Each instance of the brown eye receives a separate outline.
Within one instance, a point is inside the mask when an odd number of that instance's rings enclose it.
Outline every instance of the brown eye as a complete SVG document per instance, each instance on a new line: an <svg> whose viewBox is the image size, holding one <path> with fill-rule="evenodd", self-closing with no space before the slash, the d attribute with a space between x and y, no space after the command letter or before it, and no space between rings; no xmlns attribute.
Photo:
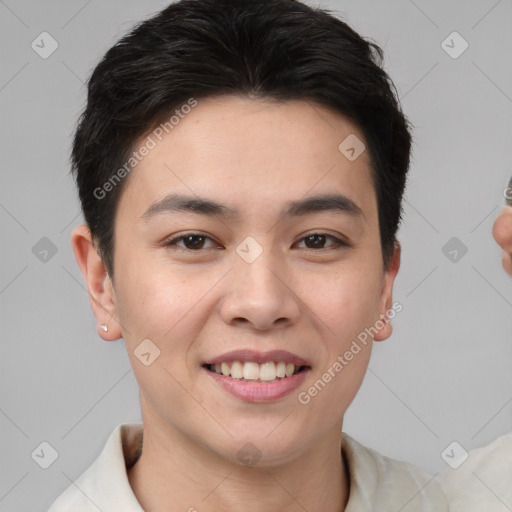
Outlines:
<svg viewBox="0 0 512 512"><path fill-rule="evenodd" d="M183 241L186 248L191 249L202 249L204 245L206 237L198 235L191 235L183 237Z"/></svg>
<svg viewBox="0 0 512 512"><path fill-rule="evenodd" d="M194 251L199 251L205 248L205 242L212 239L202 234L193 233L189 233L172 239L164 243L164 246L169 247L175 246L181 249L189 250ZM178 244L183 241L183 246Z"/></svg>
<svg viewBox="0 0 512 512"><path fill-rule="evenodd" d="M342 246L347 246L349 245L333 236L325 234L319 233L313 233L303 238L300 242L304 241L307 249L321 249L334 248ZM334 240L332 241L334 242L326 247L325 244L328 239Z"/></svg>

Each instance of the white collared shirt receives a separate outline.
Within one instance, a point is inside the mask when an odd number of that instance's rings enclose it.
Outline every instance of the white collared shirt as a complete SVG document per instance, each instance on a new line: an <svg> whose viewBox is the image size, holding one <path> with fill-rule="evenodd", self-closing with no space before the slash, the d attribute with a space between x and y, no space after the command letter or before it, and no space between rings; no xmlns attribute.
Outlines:
<svg viewBox="0 0 512 512"><path fill-rule="evenodd" d="M437 479L409 463L397 461L381 455L375 451L362 445L343 432L341 452L346 461L349 472L350 492L346 512L448 512L447 499ZM120 424L112 432L98 458L79 478L64 491L52 505L48 512L139 512L144 512L132 490L127 475L127 469L135 463L141 452L143 435L142 424Z"/></svg>

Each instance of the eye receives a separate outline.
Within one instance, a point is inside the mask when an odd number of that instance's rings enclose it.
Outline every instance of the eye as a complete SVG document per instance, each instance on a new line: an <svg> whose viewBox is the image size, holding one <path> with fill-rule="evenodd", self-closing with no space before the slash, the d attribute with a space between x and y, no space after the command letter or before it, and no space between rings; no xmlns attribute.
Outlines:
<svg viewBox="0 0 512 512"><path fill-rule="evenodd" d="M214 242L213 239L200 233L188 233L169 239L162 244L166 247L176 247L180 249L194 252L198 252L202 250L215 247L214 245L207 247L207 242ZM341 247L349 247L349 244L331 235L323 233L313 233L302 238L299 242L305 242L307 249L319 250L326 249L333 249ZM331 245L325 246L327 239L332 241Z"/></svg>
<svg viewBox="0 0 512 512"><path fill-rule="evenodd" d="M183 235L170 239L162 244L166 247L170 247L175 246L185 250L198 251L205 248L205 242L208 240L213 241L211 238L206 236L199 233L190 233ZM183 245L177 245L181 242L183 242Z"/></svg>
<svg viewBox="0 0 512 512"><path fill-rule="evenodd" d="M304 237L299 242L305 241L307 249L323 249L343 247L347 247L350 245L345 242L331 235L328 235L324 233L312 233ZM332 244L326 247L323 246L328 239L334 240Z"/></svg>

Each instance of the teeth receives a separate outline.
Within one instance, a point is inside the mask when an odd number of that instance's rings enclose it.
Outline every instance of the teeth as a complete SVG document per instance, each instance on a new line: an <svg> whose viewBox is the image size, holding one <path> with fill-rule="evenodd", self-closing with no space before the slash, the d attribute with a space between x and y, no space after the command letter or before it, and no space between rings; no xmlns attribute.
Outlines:
<svg viewBox="0 0 512 512"><path fill-rule="evenodd" d="M211 365L211 369L217 373L237 379L268 381L273 381L277 378L291 377L295 371L295 365L292 363L286 363L282 361L276 362L271 361L260 364L253 362L245 362L235 361L230 365L226 363Z"/></svg>
<svg viewBox="0 0 512 512"><path fill-rule="evenodd" d="M260 380L269 381L273 381L276 377L276 370L275 363L273 362L268 362L261 365L260 364L259 373Z"/></svg>
<svg viewBox="0 0 512 512"><path fill-rule="evenodd" d="M255 380L259 379L260 373L259 365L257 363L253 362L246 362L243 366L243 378L247 380Z"/></svg>
<svg viewBox="0 0 512 512"><path fill-rule="evenodd" d="M238 361L236 361L232 364L230 373L233 378L240 379L243 377L243 365Z"/></svg>

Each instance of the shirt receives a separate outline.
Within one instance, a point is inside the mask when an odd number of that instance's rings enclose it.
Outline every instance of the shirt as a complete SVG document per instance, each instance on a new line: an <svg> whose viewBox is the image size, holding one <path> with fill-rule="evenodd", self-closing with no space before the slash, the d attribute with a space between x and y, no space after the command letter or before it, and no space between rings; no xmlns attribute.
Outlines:
<svg viewBox="0 0 512 512"><path fill-rule="evenodd" d="M440 480L449 499L451 512L510 512L512 508L512 433L500 437L488 445L471 451L467 459L456 469L450 469L441 476Z"/></svg>
<svg viewBox="0 0 512 512"><path fill-rule="evenodd" d="M447 499L437 479L411 464L391 459L359 443L343 432L341 455L345 458L349 472L350 491L345 512L448 512ZM144 512L132 490L127 475L127 469L135 463L141 452L143 431L142 424L120 424L112 432L99 456L89 468L72 484L65 490L51 506L48 512L138 512Z"/></svg>

